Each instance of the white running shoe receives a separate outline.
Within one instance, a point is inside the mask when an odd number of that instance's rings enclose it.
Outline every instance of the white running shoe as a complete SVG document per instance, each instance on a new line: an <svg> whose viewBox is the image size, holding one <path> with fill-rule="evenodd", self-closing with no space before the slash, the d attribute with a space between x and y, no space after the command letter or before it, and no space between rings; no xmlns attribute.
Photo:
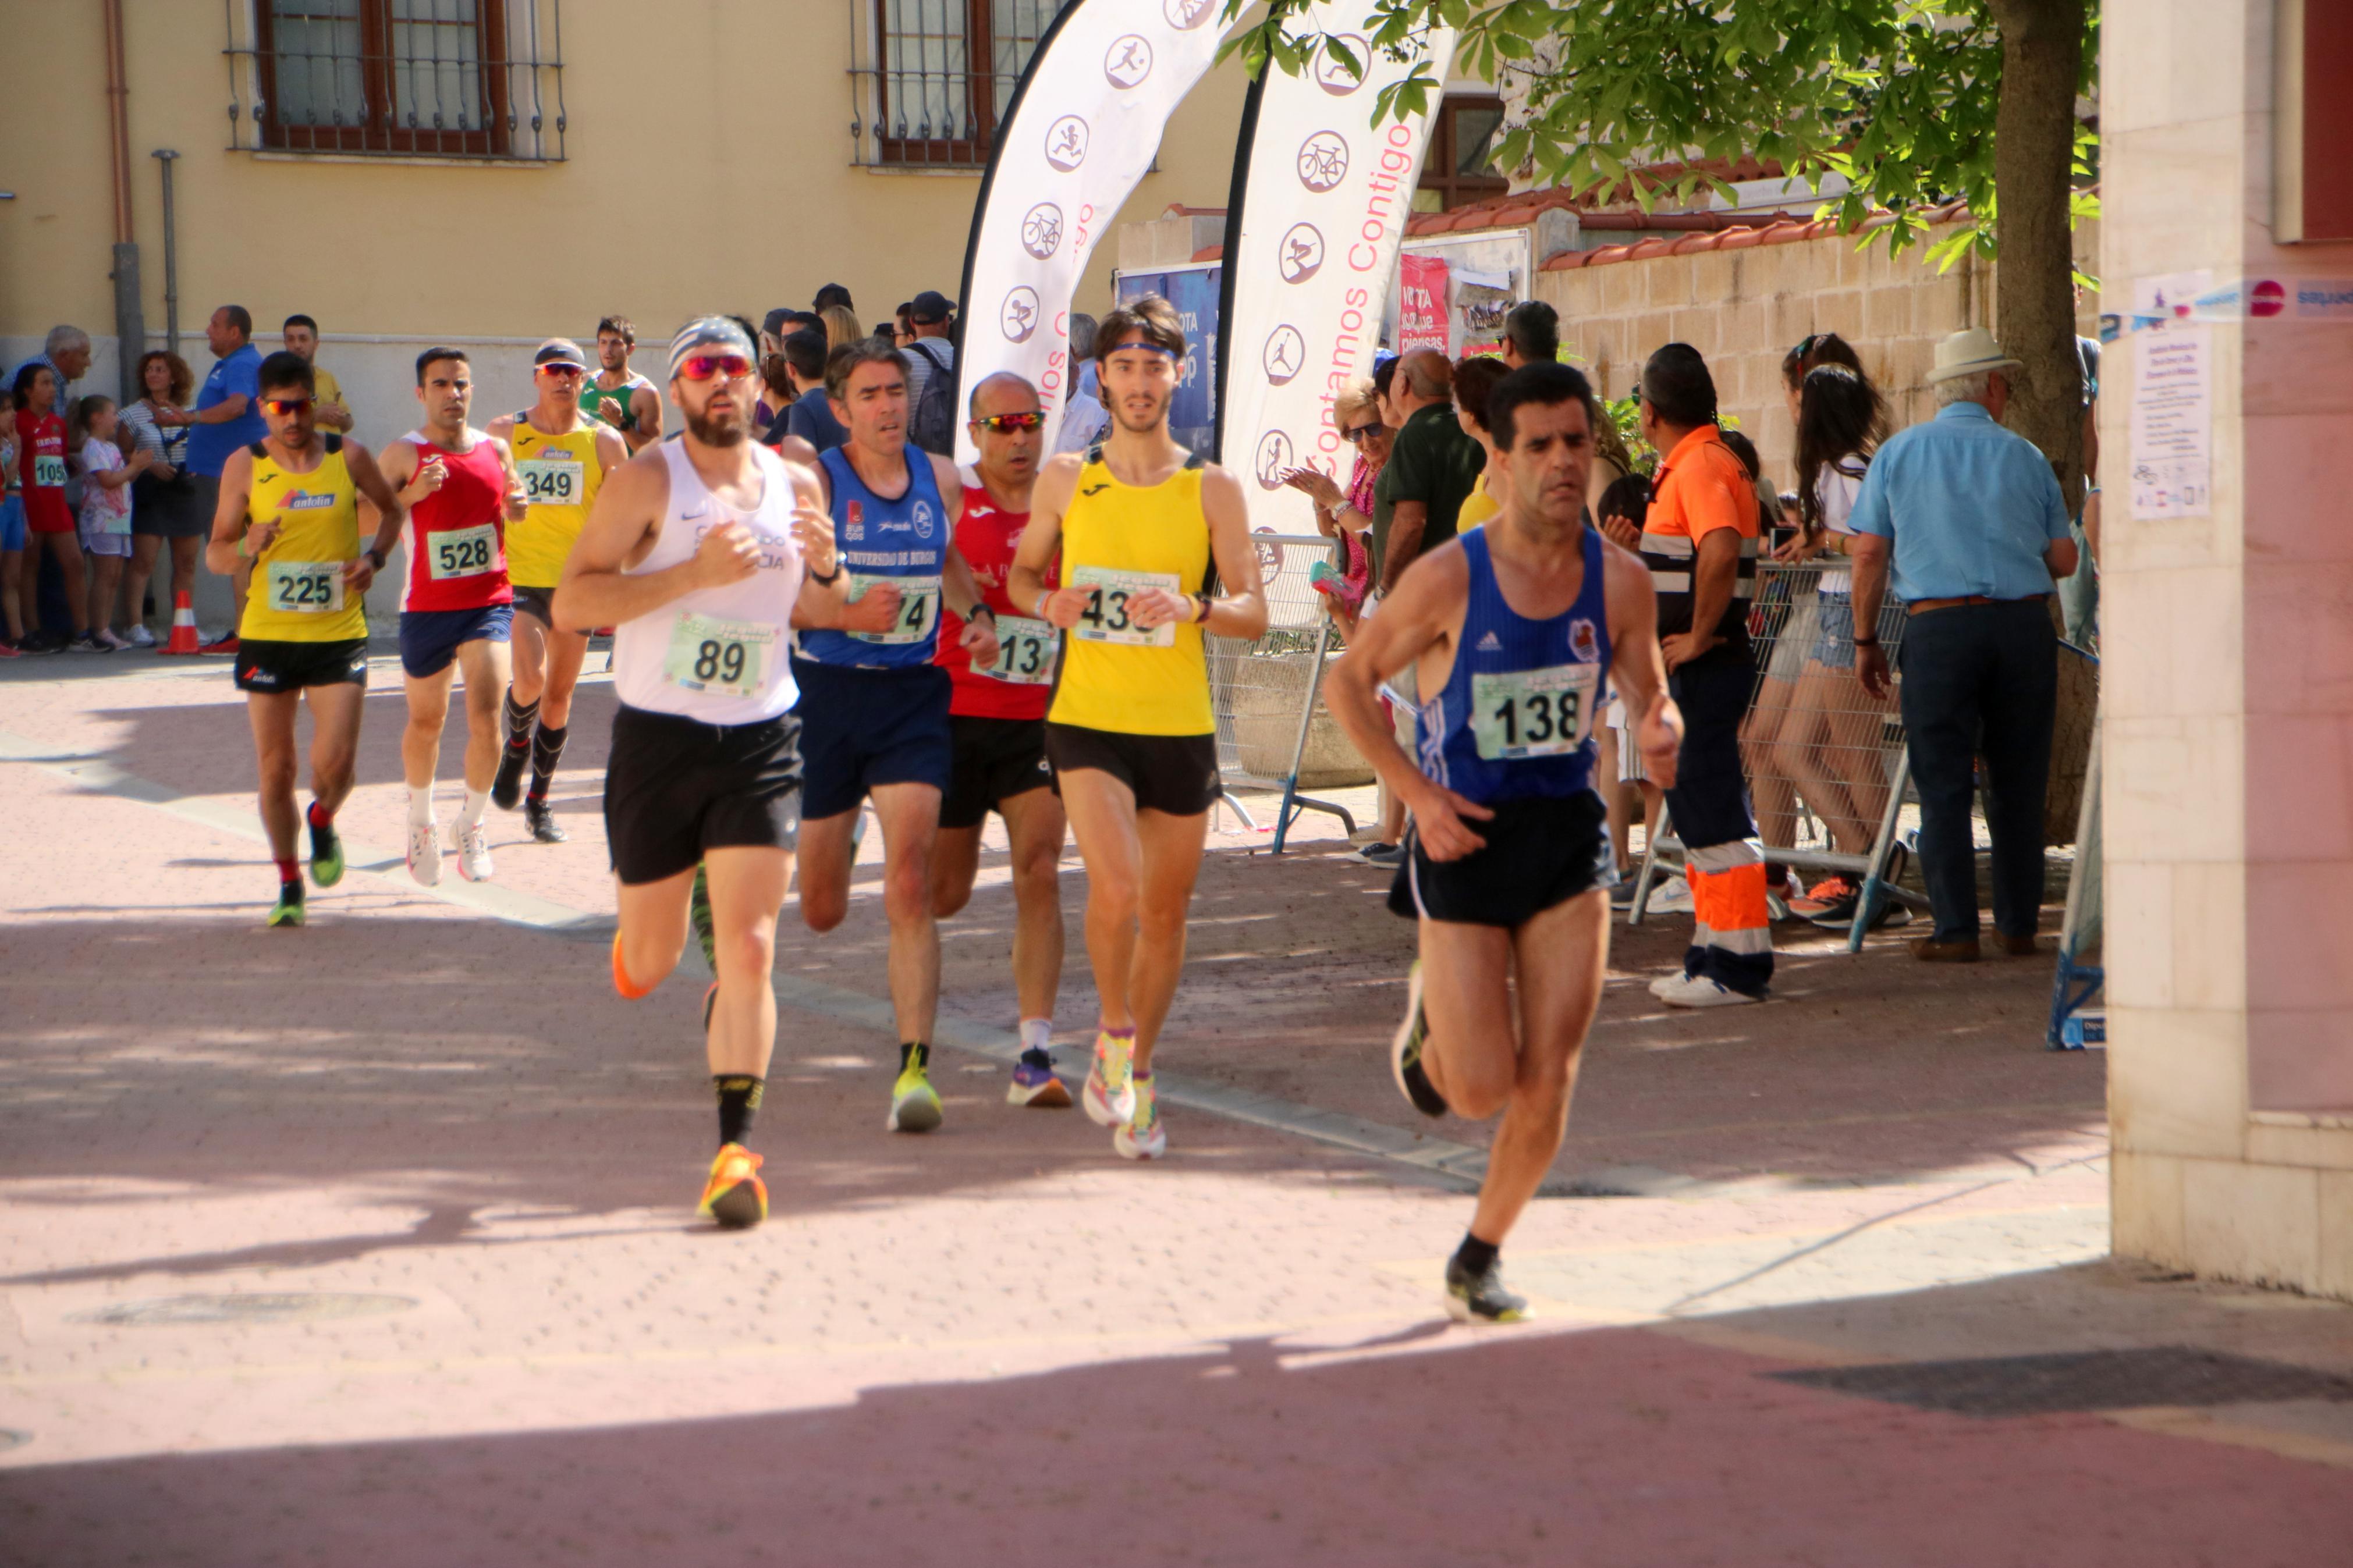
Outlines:
<svg viewBox="0 0 2353 1568"><path fill-rule="evenodd" d="M1119 1039L1099 1029L1092 1065L1082 1090L1082 1104L1089 1117L1101 1126L1122 1128L1134 1119L1136 1103L1132 1065L1133 1036Z"/></svg>
<svg viewBox="0 0 2353 1568"><path fill-rule="evenodd" d="M455 841L460 874L466 880L479 882L489 880L492 875L492 862L485 826L482 823L461 824L457 828Z"/></svg>
<svg viewBox="0 0 2353 1568"><path fill-rule="evenodd" d="M442 854L436 824L410 822L408 828L406 864L412 878L421 885L431 887L438 884Z"/></svg>
<svg viewBox="0 0 2353 1568"><path fill-rule="evenodd" d="M157 639L144 623L133 625L129 635L129 641L132 646L142 648L148 648L156 646Z"/></svg>
<svg viewBox="0 0 2353 1568"><path fill-rule="evenodd" d="M1765 998L1733 990L1712 977L1702 975L1676 975L1653 987L1653 994L1668 1005L1690 1008L1725 1006L1761 1003Z"/></svg>
<svg viewBox="0 0 2353 1568"><path fill-rule="evenodd" d="M1687 879L1679 874L1668 874L1653 884L1645 905L1645 912L1692 913L1694 906Z"/></svg>
<svg viewBox="0 0 2353 1568"><path fill-rule="evenodd" d="M1684 977L1683 971L1671 971L1654 977L1648 986L1649 993L1655 997L1663 997L1668 988L1681 983Z"/></svg>

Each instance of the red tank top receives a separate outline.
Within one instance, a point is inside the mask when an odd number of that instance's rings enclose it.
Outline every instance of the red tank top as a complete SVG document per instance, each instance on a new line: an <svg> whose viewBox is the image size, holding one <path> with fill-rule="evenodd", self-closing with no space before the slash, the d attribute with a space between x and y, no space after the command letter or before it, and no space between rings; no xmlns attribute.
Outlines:
<svg viewBox="0 0 2353 1568"><path fill-rule="evenodd" d="M75 530L75 521L64 489L67 478L65 423L54 412L36 417L28 409L16 413L19 444L18 462L26 526L33 532L72 533Z"/></svg>
<svg viewBox="0 0 2353 1568"><path fill-rule="evenodd" d="M460 454L438 446L419 433L404 438L418 448L418 465L438 455L447 473L441 488L411 507L403 530L408 551L408 570L400 604L402 611L443 611L478 608L512 602L503 538L506 471L491 439L478 434L470 450Z"/></svg>
<svg viewBox="0 0 2353 1568"><path fill-rule="evenodd" d="M975 672L959 640L964 622L943 605L936 662L949 671L952 684L951 714L1015 720L1043 720L1050 700L1054 649L1053 637L1036 636L1008 596L1009 571L1029 514L1007 511L997 505L973 469L963 469L963 506L955 526L955 542L970 567L987 605L997 615L1000 639L1010 646L993 675ZM1050 568L1045 585L1055 586L1057 579Z"/></svg>

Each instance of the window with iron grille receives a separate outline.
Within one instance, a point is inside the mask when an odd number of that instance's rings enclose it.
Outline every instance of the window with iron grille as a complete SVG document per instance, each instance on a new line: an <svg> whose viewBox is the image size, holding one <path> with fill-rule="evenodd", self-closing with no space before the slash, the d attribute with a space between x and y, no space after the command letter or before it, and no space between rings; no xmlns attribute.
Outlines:
<svg viewBox="0 0 2353 1568"><path fill-rule="evenodd" d="M561 160L565 126L561 81L561 0L248 0L242 39L236 26L237 5L231 5L232 146L289 152L537 160Z"/></svg>
<svg viewBox="0 0 2353 1568"><path fill-rule="evenodd" d="M858 90L853 161L862 165L979 168L984 164L1016 85L1054 16L1074 0L852 0L865 9L867 59L851 69Z"/></svg>

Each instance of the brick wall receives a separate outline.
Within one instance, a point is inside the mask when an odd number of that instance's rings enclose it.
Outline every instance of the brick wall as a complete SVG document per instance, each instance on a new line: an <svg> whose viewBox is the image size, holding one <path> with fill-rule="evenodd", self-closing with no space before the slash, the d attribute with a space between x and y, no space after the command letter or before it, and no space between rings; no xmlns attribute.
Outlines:
<svg viewBox="0 0 2353 1568"><path fill-rule="evenodd" d="M1837 331L1853 343L1900 427L1933 416L1936 405L1925 381L1937 341L1950 332L1990 321L1994 265L1968 256L1939 274L1919 245L1891 259L1881 242L1858 252L1853 236L1621 260L1567 270L1539 271L1534 292L1559 310L1564 348L1578 357L1608 397L1626 396L1646 354L1669 341L1689 342L1707 356L1724 409L1757 445L1771 479L1784 491L1796 488L1789 463L1795 437L1780 382L1779 363L1788 349L1812 331ZM2098 255L2097 226L2086 226L2074 237L2080 267L2091 271ZM2097 300L2087 294L2078 330L2094 334Z"/></svg>

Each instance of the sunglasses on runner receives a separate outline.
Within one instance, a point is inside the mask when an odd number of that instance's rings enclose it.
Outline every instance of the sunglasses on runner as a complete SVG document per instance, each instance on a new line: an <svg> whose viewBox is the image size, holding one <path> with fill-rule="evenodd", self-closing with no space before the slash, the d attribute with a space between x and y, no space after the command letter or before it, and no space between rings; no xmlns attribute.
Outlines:
<svg viewBox="0 0 2353 1568"><path fill-rule="evenodd" d="M287 416L298 414L312 406L315 401L314 397L306 396L296 398L263 398L260 405L269 413L281 416Z"/></svg>
<svg viewBox="0 0 2353 1568"><path fill-rule="evenodd" d="M554 362L540 364L536 368L539 373L561 378L579 378L586 374L584 366L566 363Z"/></svg>
<svg viewBox="0 0 2353 1568"><path fill-rule="evenodd" d="M1023 412L987 416L976 419L973 423L981 427L997 433L1018 430L1033 430L1042 427L1043 415L1038 412Z"/></svg>
<svg viewBox="0 0 2353 1568"><path fill-rule="evenodd" d="M1359 444L1384 426L1377 422L1347 430L1343 433L1344 438L1353 444Z"/></svg>
<svg viewBox="0 0 2353 1568"><path fill-rule="evenodd" d="M677 374L682 379L698 382L710 380L715 377L730 380L741 379L749 375L753 368L750 361L741 354L701 354L689 357L680 364Z"/></svg>

